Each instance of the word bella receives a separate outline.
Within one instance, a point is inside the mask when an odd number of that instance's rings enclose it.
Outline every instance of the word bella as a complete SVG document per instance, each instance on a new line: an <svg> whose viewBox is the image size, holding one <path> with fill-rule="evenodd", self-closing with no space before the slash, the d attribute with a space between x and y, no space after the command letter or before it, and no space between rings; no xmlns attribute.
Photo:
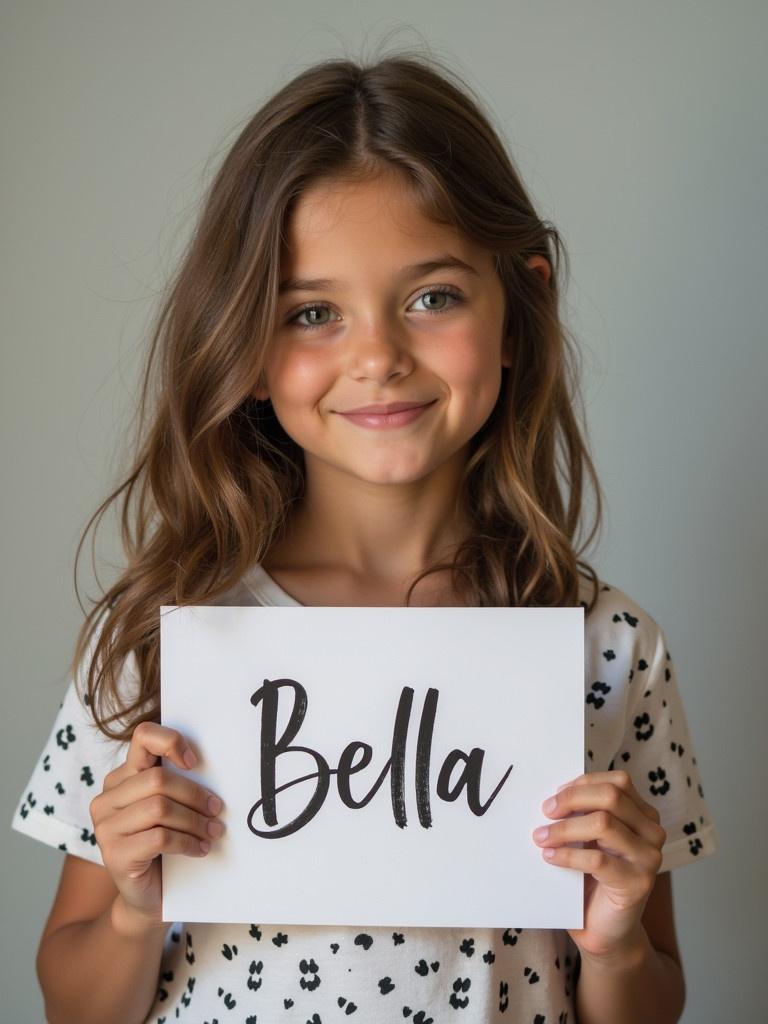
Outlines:
<svg viewBox="0 0 768 1024"><path fill-rule="evenodd" d="M372 787L362 799L356 800L350 791L350 776L368 767L372 758L372 746L361 741L352 741L342 751L337 768L331 768L321 754L309 747L289 745L296 736L305 718L308 703L307 692L301 684L291 679L264 680L264 685L251 696L250 703L261 708L261 741L260 745L261 799L251 807L247 820L250 831L263 838L282 838L299 830L319 812L328 794L331 776L335 774L339 797L348 808L358 809L367 805L390 772L391 800L395 822L401 829L407 826L404 791L405 785L405 754L414 690L406 685L402 688L394 724L390 757ZM459 749L452 750L446 757L439 771L436 789L439 798L447 802L455 801L465 788L468 807L477 817L485 814L506 781L514 765L509 767L485 803L480 800L480 785L485 749L474 747L469 754ZM429 687L422 710L417 741L415 776L416 799L420 824L426 829L432 826L429 787L431 749L439 691ZM290 822L280 825L277 816L277 794L294 786L315 781L314 791L304 809ZM317 770L276 787L276 763L279 755L299 750L313 757ZM287 726L278 740L276 734L278 706L281 689L293 692L293 704ZM459 761L464 765L455 784L451 786L451 773ZM266 828L257 828L252 820L260 808Z"/></svg>

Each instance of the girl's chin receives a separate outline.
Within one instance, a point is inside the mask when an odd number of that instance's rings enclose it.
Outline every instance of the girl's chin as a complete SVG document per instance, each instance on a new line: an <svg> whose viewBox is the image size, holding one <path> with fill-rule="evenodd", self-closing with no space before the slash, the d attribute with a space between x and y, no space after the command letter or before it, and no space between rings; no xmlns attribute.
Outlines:
<svg viewBox="0 0 768 1024"><path fill-rule="evenodd" d="M412 460L407 466L385 458L374 458L372 454L367 454L361 444L347 459L341 457L337 449L331 458L321 453L308 453L305 449L305 465L308 473L316 474L331 471L339 472L371 484L382 485L407 485L423 479L436 468L431 460L420 461L417 465Z"/></svg>

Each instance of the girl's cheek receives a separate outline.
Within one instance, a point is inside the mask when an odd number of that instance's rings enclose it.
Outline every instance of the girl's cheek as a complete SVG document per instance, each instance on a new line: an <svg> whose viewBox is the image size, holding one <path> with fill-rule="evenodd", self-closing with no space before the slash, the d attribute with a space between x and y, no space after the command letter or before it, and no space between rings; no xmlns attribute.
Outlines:
<svg viewBox="0 0 768 1024"><path fill-rule="evenodd" d="M315 358L310 356L294 359L289 370L285 375L289 395L296 401L314 401L332 385L337 375L333 366L329 365L328 361Z"/></svg>
<svg viewBox="0 0 768 1024"><path fill-rule="evenodd" d="M275 368L271 376L272 383L271 392L274 405L298 412L309 405L316 406L330 390L336 381L338 374L328 361L306 354L294 354L282 360L280 366Z"/></svg>
<svg viewBox="0 0 768 1024"><path fill-rule="evenodd" d="M446 381L455 392L470 399L479 406L496 400L502 380L500 357L485 355L481 357L457 358L445 367L444 376ZM467 342L468 347L472 342Z"/></svg>

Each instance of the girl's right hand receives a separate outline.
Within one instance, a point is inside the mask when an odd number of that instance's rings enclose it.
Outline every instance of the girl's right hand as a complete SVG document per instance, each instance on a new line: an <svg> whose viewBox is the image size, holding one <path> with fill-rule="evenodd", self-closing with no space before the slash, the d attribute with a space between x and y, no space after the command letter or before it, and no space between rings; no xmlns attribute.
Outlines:
<svg viewBox="0 0 768 1024"><path fill-rule="evenodd" d="M162 755L186 772L198 761L179 731L144 720L133 731L125 762L105 776L103 790L90 802L90 812L103 861L132 916L149 929L162 925L160 854L183 854L200 858L208 852L200 843L210 844L216 836L207 829L222 806L221 800L202 786L169 770L157 762ZM184 761L184 756L190 750L195 760L191 765ZM225 826L219 821L220 835ZM219 803L209 805L210 797Z"/></svg>

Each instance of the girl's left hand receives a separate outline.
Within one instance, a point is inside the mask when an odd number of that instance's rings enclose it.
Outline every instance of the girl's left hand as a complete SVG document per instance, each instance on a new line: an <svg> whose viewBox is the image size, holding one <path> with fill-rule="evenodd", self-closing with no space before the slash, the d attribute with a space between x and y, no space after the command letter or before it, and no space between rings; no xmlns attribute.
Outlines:
<svg viewBox="0 0 768 1024"><path fill-rule="evenodd" d="M625 770L585 773L559 789L553 806L543 805L544 813L550 818L564 819L550 825L548 835L542 838L534 831L534 839L544 852L552 850L551 864L572 868L585 873L584 928L567 931L582 953L597 958L609 958L631 948L642 932L641 918L662 861L661 849L666 839L657 810L642 799ZM564 844L584 841L585 849L573 848Z"/></svg>

